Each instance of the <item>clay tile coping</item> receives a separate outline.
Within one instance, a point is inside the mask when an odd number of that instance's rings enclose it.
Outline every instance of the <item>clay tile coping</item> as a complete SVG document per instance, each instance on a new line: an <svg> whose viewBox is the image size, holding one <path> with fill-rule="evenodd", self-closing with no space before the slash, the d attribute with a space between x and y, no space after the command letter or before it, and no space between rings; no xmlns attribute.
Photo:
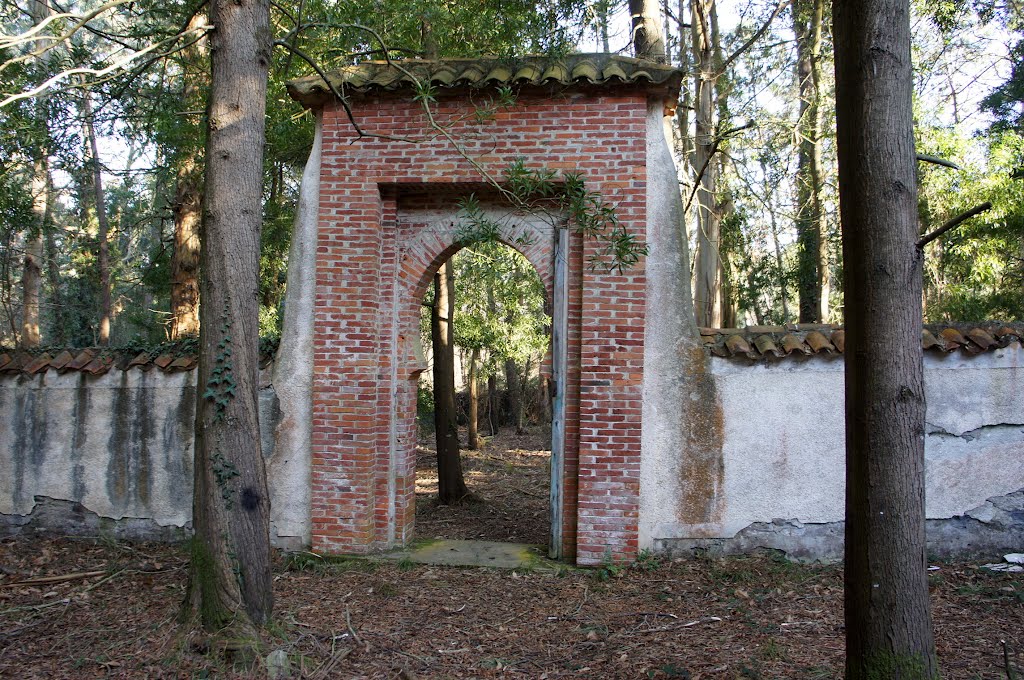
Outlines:
<svg viewBox="0 0 1024 680"><path fill-rule="evenodd" d="M673 67L615 54L592 53L556 56L530 55L515 57L486 56L477 58L415 59L384 61L366 61L342 67L327 74L327 82L317 74L289 81L286 86L290 96L308 108L316 108L336 99L331 87L347 96L386 93L412 94L424 84L441 89L494 89L507 86L558 89L605 88L629 86L659 91L672 100L676 99L684 73Z"/></svg>
<svg viewBox="0 0 1024 680"><path fill-rule="evenodd" d="M52 358L48 353L44 352L33 359L25 366L21 369L23 373L31 375L40 372L45 372L49 367Z"/></svg>
<svg viewBox="0 0 1024 680"><path fill-rule="evenodd" d="M699 330L703 344L715 356L728 358L743 355L751 359L775 359L794 355L813 355L828 356L845 353L845 330L837 326L825 324L797 324L788 326L749 326L745 328L718 329L702 327ZM1014 342L1021 344L1024 334L1024 324L1006 324L984 323L980 324L933 324L922 329L921 344L924 351L951 352L959 349L970 355L982 353L1005 347Z"/></svg>

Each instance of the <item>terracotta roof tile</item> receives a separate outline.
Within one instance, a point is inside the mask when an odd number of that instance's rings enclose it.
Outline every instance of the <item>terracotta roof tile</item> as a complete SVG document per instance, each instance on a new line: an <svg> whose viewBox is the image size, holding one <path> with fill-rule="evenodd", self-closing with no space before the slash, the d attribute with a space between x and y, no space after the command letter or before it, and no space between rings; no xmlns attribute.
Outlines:
<svg viewBox="0 0 1024 680"><path fill-rule="evenodd" d="M166 368L169 370L189 370L196 366L197 362L195 357L189 356L184 356L174 359Z"/></svg>
<svg viewBox="0 0 1024 680"><path fill-rule="evenodd" d="M54 358L50 362L50 367L60 371L66 367L74 358L74 355L66 349L62 351Z"/></svg>
<svg viewBox="0 0 1024 680"><path fill-rule="evenodd" d="M674 98L683 77L683 71L668 66L615 54L596 53L556 56L542 56L459 58L432 60L416 59L387 61L367 61L342 67L327 74L328 83L344 95L389 92L413 92L420 83L442 88L493 88L501 86L522 86L567 88L620 86L625 84L660 90ZM289 81L287 87L289 94L306 107L316 107L334 99L334 95L318 74Z"/></svg>
<svg viewBox="0 0 1024 680"><path fill-rule="evenodd" d="M842 353L845 352L845 330L840 329L833 332L831 339L838 352Z"/></svg>
<svg viewBox="0 0 1024 680"><path fill-rule="evenodd" d="M812 330L805 336L805 341L812 349L816 353L826 352L830 354L836 351L835 347L821 331L817 330Z"/></svg>
<svg viewBox="0 0 1024 680"><path fill-rule="evenodd" d="M11 355L7 353L0 353L0 370L2 370L14 359Z"/></svg>
<svg viewBox="0 0 1024 680"><path fill-rule="evenodd" d="M175 357L170 354L165 353L156 357L152 362L161 369L165 369L174 361Z"/></svg>
<svg viewBox="0 0 1024 680"><path fill-rule="evenodd" d="M50 355L45 352L35 357L26 365L22 369L23 373L31 375L40 372L44 372L44 374L49 367L51 359Z"/></svg>
<svg viewBox="0 0 1024 680"><path fill-rule="evenodd" d="M6 373L20 373L22 368L29 363L30 359L29 355L23 352L18 352L10 357L10 361L5 364L2 371Z"/></svg>
<svg viewBox="0 0 1024 680"><path fill-rule="evenodd" d="M91 350L86 349L78 353L74 359L66 364L66 368L70 370L82 370L93 360L95 356Z"/></svg>
<svg viewBox="0 0 1024 680"><path fill-rule="evenodd" d="M700 328L701 339L705 347L715 356L771 360L787 356L817 355L822 356L838 355L845 352L845 331L842 327L822 324L798 324L787 326L750 326L738 329L722 329ZM931 325L922 329L921 340L922 348L926 351L946 353L961 350L968 354L977 354L1005 347L1012 343L1024 344L1024 324L1003 325L991 324Z"/></svg>
<svg viewBox="0 0 1024 680"><path fill-rule="evenodd" d="M128 369L138 366L146 370L151 369L150 356L149 352L141 352L133 358L132 358L125 368Z"/></svg>
<svg viewBox="0 0 1024 680"><path fill-rule="evenodd" d="M786 333L781 339L782 346L785 351L787 356L795 352L798 352L804 354L811 354L812 350L806 346L801 338L791 333Z"/></svg>
<svg viewBox="0 0 1024 680"><path fill-rule="evenodd" d="M101 375L106 373L115 365L115 358L107 355L100 355L95 358L80 370L95 375Z"/></svg>

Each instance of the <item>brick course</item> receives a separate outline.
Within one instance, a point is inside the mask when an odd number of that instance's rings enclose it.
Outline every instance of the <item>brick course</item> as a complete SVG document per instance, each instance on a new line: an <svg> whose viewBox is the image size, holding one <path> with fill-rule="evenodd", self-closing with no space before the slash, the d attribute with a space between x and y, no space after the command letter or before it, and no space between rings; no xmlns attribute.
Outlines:
<svg viewBox="0 0 1024 680"><path fill-rule="evenodd" d="M432 106L434 119L447 127L444 134L432 128L423 107L406 96L388 95L354 100L351 110L366 136L359 139L340 106L325 107L315 316L312 544L317 551L363 553L402 544L412 538L414 506L416 379L424 367L418 363L419 304L438 266L459 249L453 236L454 200L471 192L488 193L484 175L500 181L510 162L520 157L528 167L581 172L590 188L615 205L622 224L643 241L646 221L646 92L632 91L523 95L513 108L499 110L491 120L476 121L468 98L441 98ZM622 273L608 273L588 266L600 246L575 234L570 240L568 289L568 372L564 466L563 554L585 564L630 557L636 553L639 498L641 396L646 281L643 262ZM524 254L537 270L552 299L554 234L550 228L506 227L501 239ZM525 245L517 236L530 228L533 232Z"/></svg>

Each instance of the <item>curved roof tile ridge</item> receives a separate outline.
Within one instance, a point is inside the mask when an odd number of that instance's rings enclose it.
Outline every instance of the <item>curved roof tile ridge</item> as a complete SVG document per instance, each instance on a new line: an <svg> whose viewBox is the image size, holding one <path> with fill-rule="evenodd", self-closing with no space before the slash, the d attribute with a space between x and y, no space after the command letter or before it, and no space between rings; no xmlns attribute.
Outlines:
<svg viewBox="0 0 1024 680"><path fill-rule="evenodd" d="M783 326L747 326L743 328L699 328L703 344L712 355L727 358L742 357L754 360L773 360L793 356L838 356L845 352L845 330L842 326L829 324L791 324ZM950 353L959 350L968 355L975 355L1007 347L1013 343L1024 345L1024 323L985 322L970 324L927 324L921 330L921 348L927 352Z"/></svg>
<svg viewBox="0 0 1024 680"><path fill-rule="evenodd" d="M335 98L331 88L335 88L345 96L387 93L413 92L419 85L429 84L441 88L492 88L502 86L525 86L570 89L576 87L619 87L627 85L662 91L671 98L677 94L684 75L682 71L670 66L616 54L598 53L581 53L560 55L527 55L516 57L485 56L476 58L408 59L385 61L368 61L342 66L327 73L327 84L318 74L288 81L287 88L290 96L309 108L321 106Z"/></svg>

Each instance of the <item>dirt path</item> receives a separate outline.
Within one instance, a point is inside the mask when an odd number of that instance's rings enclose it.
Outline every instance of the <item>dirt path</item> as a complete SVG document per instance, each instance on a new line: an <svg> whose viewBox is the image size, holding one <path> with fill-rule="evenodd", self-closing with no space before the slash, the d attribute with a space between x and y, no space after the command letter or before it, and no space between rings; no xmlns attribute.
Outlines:
<svg viewBox="0 0 1024 680"><path fill-rule="evenodd" d="M843 653L842 574L838 566L801 566L769 555L727 559L696 558L665 564L646 558L626 569L571 570L559 575L342 560L330 561L308 556L275 559L275 618L265 637L266 650L284 649L292 661L295 677L311 677L337 654L350 652L326 677L339 678L819 678L841 678ZM260 671L232 668L203 654L203 635L179 628L175 618L186 584L185 546L112 544L85 540L16 538L0 542L0 677L23 679L263 677ZM1005 678L1000 640L1006 640L1019 673L1024 666L1024 577L979 570L977 562L944 563L930 575L936 635L944 679ZM30 578L98 572L63 582L11 585Z"/></svg>
<svg viewBox="0 0 1024 680"><path fill-rule="evenodd" d="M437 504L436 452L429 438L422 438L417 453L416 509L416 538L475 539L547 545L550 530L548 509L550 445L543 434L533 433L519 436L507 431L489 440L480 451L461 450L464 476L473 498L468 502L452 507Z"/></svg>

